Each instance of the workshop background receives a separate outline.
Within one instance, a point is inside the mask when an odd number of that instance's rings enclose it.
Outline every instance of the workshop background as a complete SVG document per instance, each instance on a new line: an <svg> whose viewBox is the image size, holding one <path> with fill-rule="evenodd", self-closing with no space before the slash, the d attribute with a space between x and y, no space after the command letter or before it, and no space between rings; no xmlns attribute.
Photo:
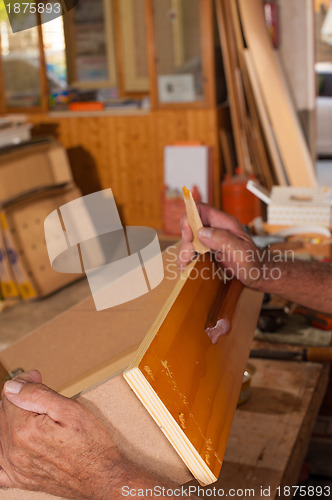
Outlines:
<svg viewBox="0 0 332 500"><path fill-rule="evenodd" d="M332 188L332 3L327 0L238 0L80 0L76 7L48 22L46 9L36 15L33 28L19 29L14 18L8 19L4 1L0 1L0 345L2 360L17 347L22 355L23 339L92 294L84 274L63 274L52 270L45 243L43 220L54 210L77 198L111 187L124 226L148 226L157 230L162 250L180 240L180 219L184 212L182 185L191 189L195 200L207 202L235 216L256 235L258 244L293 250L299 259L332 261L331 214ZM284 477L292 470L299 471L295 485L332 486L332 378L328 373L331 360L332 318L273 297L265 297L251 352L269 359L274 351L287 372L287 363L295 363L288 353L297 353L304 380L297 381L299 397L309 391L319 394L303 415L292 423L299 447L286 451ZM261 401L261 413L284 415L295 402L265 389L266 409ZM320 348L316 363L320 365L317 386L308 382L310 361L304 360L303 349ZM236 411L250 413L250 406L256 395L255 386ZM242 451L250 462L250 449ZM253 464L251 479L259 464Z"/></svg>

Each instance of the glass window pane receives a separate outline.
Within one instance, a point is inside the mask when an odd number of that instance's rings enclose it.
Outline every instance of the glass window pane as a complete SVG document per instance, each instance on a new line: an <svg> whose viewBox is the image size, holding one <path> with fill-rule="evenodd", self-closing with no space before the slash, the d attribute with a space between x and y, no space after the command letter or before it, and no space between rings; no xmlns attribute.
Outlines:
<svg viewBox="0 0 332 500"><path fill-rule="evenodd" d="M164 103L171 102L189 102L203 99L202 68L202 57L200 15L201 0L154 0L154 24L157 61L157 70L159 101Z"/></svg>
<svg viewBox="0 0 332 500"><path fill-rule="evenodd" d="M145 4L144 0L121 0L120 5L120 21L122 25L122 42L124 73L124 86L126 91L149 91L149 86L148 55L147 44L146 22L145 9Z"/></svg>
<svg viewBox="0 0 332 500"><path fill-rule="evenodd" d="M75 50L76 70L76 81L81 82L98 82L107 81L111 78L109 74L107 36L105 22L104 4L103 0L81 0L74 10L74 39L75 47L70 50Z"/></svg>
<svg viewBox="0 0 332 500"><path fill-rule="evenodd" d="M41 91L40 68L38 33L38 28L32 28L13 34L10 26L8 20L2 20L0 24L2 62L5 90L5 101L8 108L21 107L32 107L41 105Z"/></svg>
<svg viewBox="0 0 332 500"><path fill-rule="evenodd" d="M47 72L48 88L50 93L58 92L67 87L67 71L63 22L62 16L55 19L42 25L44 50Z"/></svg>

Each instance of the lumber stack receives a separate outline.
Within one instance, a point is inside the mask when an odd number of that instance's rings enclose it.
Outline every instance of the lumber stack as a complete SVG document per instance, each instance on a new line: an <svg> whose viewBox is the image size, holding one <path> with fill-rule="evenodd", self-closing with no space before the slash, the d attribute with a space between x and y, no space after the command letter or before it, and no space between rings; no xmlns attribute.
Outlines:
<svg viewBox="0 0 332 500"><path fill-rule="evenodd" d="M317 184L313 162L290 95L276 49L274 49L265 24L264 5L262 0L215 0L219 33L223 55L231 116L236 160L236 165L232 164L230 149L224 130L220 130L221 146L227 173L233 174L235 165L243 174L254 174L264 186L270 189L273 184L313 187Z"/></svg>

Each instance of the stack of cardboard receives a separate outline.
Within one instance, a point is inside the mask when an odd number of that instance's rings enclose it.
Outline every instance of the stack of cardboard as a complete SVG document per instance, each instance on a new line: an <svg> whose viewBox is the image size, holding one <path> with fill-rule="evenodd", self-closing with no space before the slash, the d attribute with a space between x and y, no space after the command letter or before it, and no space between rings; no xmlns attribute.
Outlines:
<svg viewBox="0 0 332 500"><path fill-rule="evenodd" d="M21 298L25 300L47 295L77 279L79 275L57 273L51 268L46 247L44 235L44 220L48 214L62 205L82 195L74 183L66 153L62 146L54 140L48 139L36 142L26 143L18 147L3 148L0 152L0 289L3 303L11 303L12 299Z"/></svg>

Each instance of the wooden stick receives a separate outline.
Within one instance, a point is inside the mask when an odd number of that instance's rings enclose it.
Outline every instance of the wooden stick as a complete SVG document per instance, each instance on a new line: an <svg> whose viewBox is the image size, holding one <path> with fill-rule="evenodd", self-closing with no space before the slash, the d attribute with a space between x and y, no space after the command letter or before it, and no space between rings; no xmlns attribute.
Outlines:
<svg viewBox="0 0 332 500"><path fill-rule="evenodd" d="M197 235L198 232L203 226L197 207L192 195L191 191L185 187L183 187L183 192L186 210L188 221L193 233L193 246L195 251L201 254L211 251L207 246L200 242Z"/></svg>
<svg viewBox="0 0 332 500"><path fill-rule="evenodd" d="M221 148L225 166L226 172L229 176L233 176L234 167L237 165L233 164L231 151L227 134L226 130L223 127L219 132Z"/></svg>

